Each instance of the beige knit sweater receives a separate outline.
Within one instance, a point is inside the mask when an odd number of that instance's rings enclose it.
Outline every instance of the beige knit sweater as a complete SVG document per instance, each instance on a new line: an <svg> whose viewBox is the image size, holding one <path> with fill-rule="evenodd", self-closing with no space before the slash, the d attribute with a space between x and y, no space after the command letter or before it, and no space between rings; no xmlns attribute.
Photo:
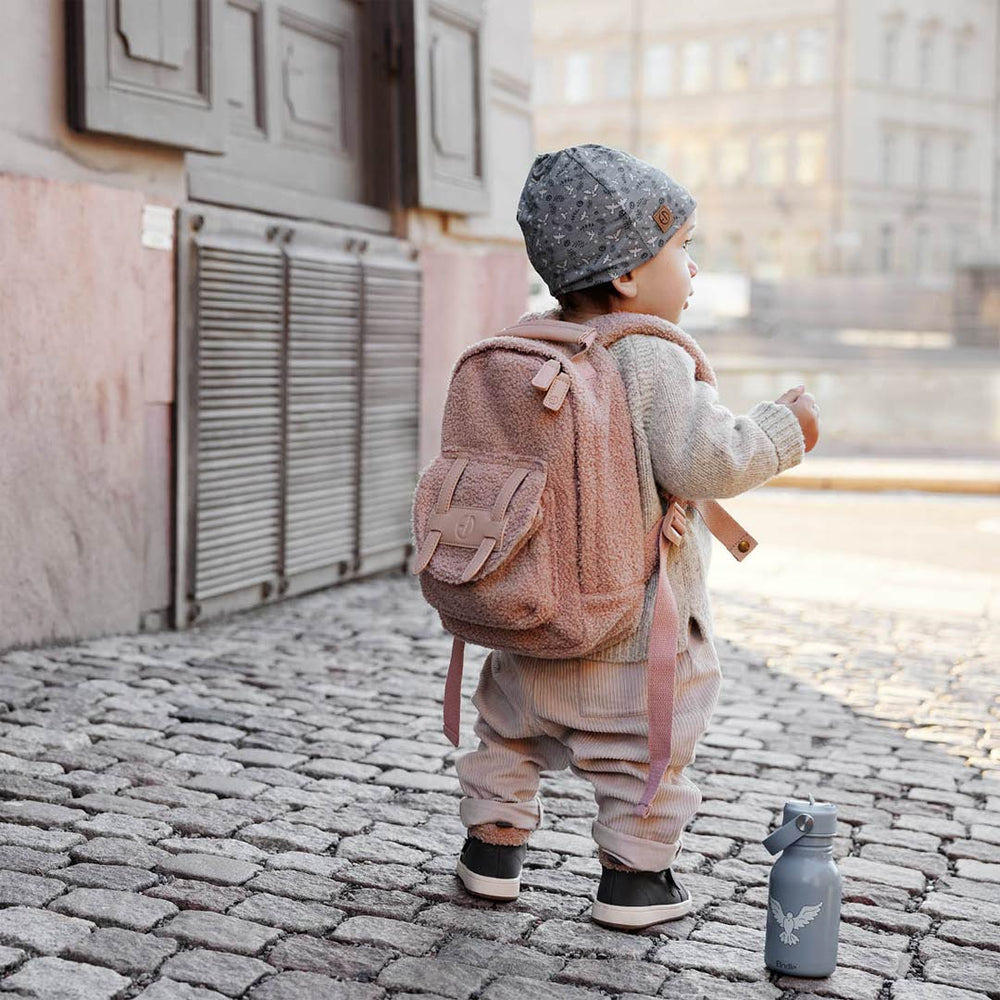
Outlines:
<svg viewBox="0 0 1000 1000"><path fill-rule="evenodd" d="M689 500L729 498L760 486L777 474L800 463L804 455L804 438L797 418L788 406L769 401L758 402L746 415L736 416L720 403L713 383L697 378L694 356L682 347L655 336L629 334L609 348L623 375L632 422L644 521L648 531L666 509L660 491ZM689 507L686 532L682 545L669 547L668 575L676 600L680 625L678 653L687 647L687 619L695 618L704 636L714 642L714 626L706 577L711 556L712 536L698 513ZM655 572L647 583L645 604L638 628L632 636L589 654L587 658L608 662L643 659L647 656L657 581ZM562 314L556 309L545 316L561 320ZM753 534L753 524L743 526Z"/></svg>

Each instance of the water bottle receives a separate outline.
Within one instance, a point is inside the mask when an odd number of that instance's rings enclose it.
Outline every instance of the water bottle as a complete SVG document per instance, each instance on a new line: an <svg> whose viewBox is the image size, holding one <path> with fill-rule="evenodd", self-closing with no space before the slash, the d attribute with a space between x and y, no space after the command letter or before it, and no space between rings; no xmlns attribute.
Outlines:
<svg viewBox="0 0 1000 1000"><path fill-rule="evenodd" d="M765 949L765 966L785 975L819 978L831 975L836 968L841 900L841 877L833 858L833 840L836 830L836 804L816 801L810 792L809 801L791 799L784 804L782 826L770 834L762 843L771 855L784 852L773 865L769 876Z"/></svg>

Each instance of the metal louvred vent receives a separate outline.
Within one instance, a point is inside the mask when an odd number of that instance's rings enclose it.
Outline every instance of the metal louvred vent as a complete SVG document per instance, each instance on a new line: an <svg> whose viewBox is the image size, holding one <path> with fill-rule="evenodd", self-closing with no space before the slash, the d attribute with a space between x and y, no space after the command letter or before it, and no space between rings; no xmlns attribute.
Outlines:
<svg viewBox="0 0 1000 1000"><path fill-rule="evenodd" d="M178 272L177 491L177 571L174 622L181 627L203 619L404 565L411 550L410 505L417 478L420 315L420 268L408 243L389 237L217 208L188 206L179 214Z"/></svg>
<svg viewBox="0 0 1000 1000"><path fill-rule="evenodd" d="M288 410L286 528L286 573L290 575L342 562L353 562L357 519L355 500L358 458L360 374L359 342L360 338L361 270L356 254L332 251L326 254L292 255L289 260Z"/></svg>
<svg viewBox="0 0 1000 1000"><path fill-rule="evenodd" d="M421 306L419 265L409 257L376 247L364 259L364 311L362 417L362 450L360 550L362 557L406 546L410 540L410 508L418 474L417 442L419 409L419 338Z"/></svg>
<svg viewBox="0 0 1000 1000"><path fill-rule="evenodd" d="M283 266L280 252L198 244L197 446L196 573L195 599L200 600L244 587L276 580L279 569L282 440L281 429L282 405Z"/></svg>

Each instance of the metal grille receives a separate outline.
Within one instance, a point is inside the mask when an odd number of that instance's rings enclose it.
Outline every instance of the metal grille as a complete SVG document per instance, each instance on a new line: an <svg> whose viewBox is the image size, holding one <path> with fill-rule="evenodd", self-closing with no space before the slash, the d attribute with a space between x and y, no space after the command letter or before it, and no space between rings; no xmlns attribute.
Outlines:
<svg viewBox="0 0 1000 1000"><path fill-rule="evenodd" d="M283 297L283 264L280 254L199 245L197 255L198 281L197 420L196 597L197 601L241 587L274 580L279 570L279 517L281 498L281 457Z"/></svg>
<svg viewBox="0 0 1000 1000"><path fill-rule="evenodd" d="M411 548L411 503L418 472L420 272L409 245L389 237L208 207L181 210L179 266L177 556L175 622L180 625L396 566L403 567Z"/></svg>
<svg viewBox="0 0 1000 1000"><path fill-rule="evenodd" d="M297 257L290 259L289 302L288 431L288 480L286 534L286 573L292 574L353 559L356 533L355 491L359 429L361 269L356 256L344 254L321 257Z"/></svg>

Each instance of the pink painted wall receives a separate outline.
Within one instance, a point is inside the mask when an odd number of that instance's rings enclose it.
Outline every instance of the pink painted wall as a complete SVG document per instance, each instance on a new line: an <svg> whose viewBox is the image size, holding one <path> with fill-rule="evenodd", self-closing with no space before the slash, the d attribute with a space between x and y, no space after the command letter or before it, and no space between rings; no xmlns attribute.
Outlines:
<svg viewBox="0 0 1000 1000"><path fill-rule="evenodd" d="M423 273L423 314L421 338L420 428L420 469L424 468L440 452L440 434L444 403L451 371L460 353L468 346L517 320L527 309L528 265L524 250L457 245L445 247L426 247L421 250Z"/></svg>
<svg viewBox="0 0 1000 1000"><path fill-rule="evenodd" d="M0 423L4 430L0 482L0 648L138 629L142 610L169 601L169 416L173 395L173 254L141 246L142 193L102 186L0 175Z"/></svg>

